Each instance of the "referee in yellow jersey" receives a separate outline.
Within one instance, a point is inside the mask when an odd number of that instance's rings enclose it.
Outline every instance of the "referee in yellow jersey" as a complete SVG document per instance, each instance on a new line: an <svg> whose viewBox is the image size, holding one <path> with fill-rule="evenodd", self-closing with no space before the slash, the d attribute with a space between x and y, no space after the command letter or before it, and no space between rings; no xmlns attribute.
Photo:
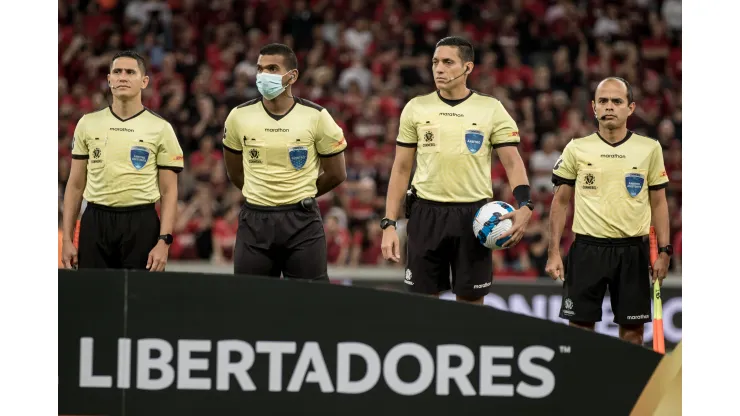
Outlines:
<svg viewBox="0 0 740 416"><path fill-rule="evenodd" d="M438 91L412 99L402 110L396 152L386 201L386 216L380 221L383 232L382 250L385 259L400 262L399 239L395 230L414 160L417 166L407 204L412 201L408 225L408 258L404 282L412 292L438 296L441 292L452 289L458 301L481 303L490 288L493 273L491 251L479 243L473 232L473 222L476 211L493 197L491 177L491 157L494 149L504 166L518 204L517 210L501 218L512 218L514 225L502 238L510 237L507 246L515 244L521 239L532 212L527 173L517 149L519 141L518 128L499 100L466 88L466 79L473 69L474 50L471 44L461 37L447 37L437 43L431 66Z"/></svg>
<svg viewBox="0 0 740 416"><path fill-rule="evenodd" d="M315 198L328 192L344 181L346 177L344 151L347 146L342 130L335 122L327 110L309 101L292 95L290 86L298 80L297 57L287 45L269 43L260 50L257 65L257 88L262 96L237 106L231 111L225 123L223 144L225 162L230 181L241 190L246 199L240 214L234 254L234 273L242 274L314 280L327 280L327 250L325 234Z"/></svg>
<svg viewBox="0 0 740 416"><path fill-rule="evenodd" d="M67 268L147 269L151 271L163 271L166 265L175 217L177 201L177 173L183 169L183 154L171 124L142 105L141 90L147 87L149 80L143 58L134 51L119 52L113 59L107 79L113 96L112 105L104 109L84 115L77 124L74 136L71 171L64 197L63 220L63 264ZM72 243L83 196L88 203L80 221L79 252ZM161 199L161 221L155 209L155 203Z"/></svg>
<svg viewBox="0 0 740 416"><path fill-rule="evenodd" d="M592 105L598 124L598 131L586 137L571 140L553 169L555 192L550 214L551 238L546 272L554 279L564 279L561 318L569 320L571 325L592 330L602 316L602 303L608 287L615 321L619 326L619 334L622 339L639 345L643 344L643 325L651 319L650 268L647 238L652 220L656 230L660 255L653 267L652 280L665 278L672 250L669 240L669 218L665 190L669 181L665 170L661 146L658 141L627 130L626 123L635 108L631 86L625 79L613 77L604 80L598 85ZM577 236L569 251L565 270L560 251L560 243L569 202L575 194L575 205L573 229Z"/></svg>

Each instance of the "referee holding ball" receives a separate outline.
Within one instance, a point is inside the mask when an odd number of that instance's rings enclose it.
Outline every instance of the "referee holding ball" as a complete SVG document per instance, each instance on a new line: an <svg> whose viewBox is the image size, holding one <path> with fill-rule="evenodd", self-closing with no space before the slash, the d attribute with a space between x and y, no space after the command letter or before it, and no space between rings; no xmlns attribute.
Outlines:
<svg viewBox="0 0 740 416"><path fill-rule="evenodd" d="M143 58L134 51L119 52L113 59L107 79L113 96L112 106L84 115L78 123L74 135L71 171L64 197L62 260L65 268L147 269L151 271L164 271L167 260L177 206L177 173L183 169L183 154L171 124L142 105L141 91L150 83ZM74 232L83 196L89 203L80 221L79 252L73 244ZM161 199L161 222L154 204Z"/></svg>
<svg viewBox="0 0 740 416"><path fill-rule="evenodd" d="M473 69L474 50L471 44L461 37L448 37L439 41L433 56L432 69L438 91L412 99L402 110L395 158L388 191L385 216L380 224L383 231L382 248L384 259L400 262L400 247L395 225L398 219L414 160L417 164L410 195L407 199L408 225L408 262L404 281L412 292L436 296L452 288L458 301L481 304L491 285L493 272L491 250L481 245L473 232L474 214L493 196L491 178L491 158L494 149L505 169L520 209L501 217L513 219L513 227L500 237L511 236L506 246L514 245L521 239L532 212L526 169L516 147L519 142L518 128L499 100L466 88L466 79Z"/></svg>
<svg viewBox="0 0 740 416"><path fill-rule="evenodd" d="M589 136L572 140L565 148L553 171L555 193L550 214L550 228L551 236L546 271L552 278L564 280L560 318L570 320L570 325L592 330L602 316L602 303L608 286L615 323L619 324L619 337L642 346L644 324L651 319L650 267L648 246L646 240L652 220L656 230L660 254L652 269L652 280L662 281L666 275L672 250L669 241L669 217L665 190L669 181L665 170L661 146L656 140L638 135L627 130L626 123L635 108L631 86L623 78L606 78L598 85L592 106L599 125L598 131ZM575 194L575 207L573 229L577 236L570 249L565 270L560 252L560 243L569 201Z"/></svg>

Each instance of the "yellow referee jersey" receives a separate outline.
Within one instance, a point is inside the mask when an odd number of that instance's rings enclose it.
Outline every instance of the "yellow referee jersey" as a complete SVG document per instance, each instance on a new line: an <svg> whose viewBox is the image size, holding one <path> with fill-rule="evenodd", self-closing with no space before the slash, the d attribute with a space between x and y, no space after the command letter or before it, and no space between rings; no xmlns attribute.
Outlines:
<svg viewBox="0 0 740 416"><path fill-rule="evenodd" d="M399 133L397 140L398 146L415 147L417 167L412 183L420 198L441 202L472 202L493 197L491 177L491 154L493 149L503 146L516 146L520 141L517 126L500 101L490 96L472 90L466 98L459 100L448 100L441 97L438 91L414 98L406 104L401 114Z"/></svg>
<svg viewBox="0 0 740 416"><path fill-rule="evenodd" d="M624 139L614 144L607 142L597 132L586 137L571 140L564 150L553 171L553 184L558 185L568 184L575 187L575 211L573 229L575 233L601 238L622 238L648 235L651 221L651 210L649 191L666 187L669 181L665 170L662 149L658 141L629 132Z"/></svg>
<svg viewBox="0 0 740 416"><path fill-rule="evenodd" d="M242 155L244 174L243 194L249 203L264 206L275 206L292 204L317 194L316 181L318 177L321 157L331 157L344 151L348 147L342 130L336 123L326 109L310 101L295 97L293 107L284 115L275 115L267 112L260 96L233 109L228 116L225 125L223 144L226 150Z"/></svg>
<svg viewBox="0 0 740 416"><path fill-rule="evenodd" d="M154 203L160 199L158 176L158 169L169 169L179 173L183 168L183 153L172 127L167 121L147 108L125 120L119 117L108 107L99 111L84 115L76 126L72 154L72 158L87 160L87 182L83 197L89 202L112 207L126 207Z"/></svg>

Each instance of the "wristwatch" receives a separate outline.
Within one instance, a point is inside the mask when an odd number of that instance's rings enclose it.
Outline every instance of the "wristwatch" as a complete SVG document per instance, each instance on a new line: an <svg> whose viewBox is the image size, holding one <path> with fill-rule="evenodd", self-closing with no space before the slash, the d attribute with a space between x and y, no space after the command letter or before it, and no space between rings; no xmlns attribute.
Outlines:
<svg viewBox="0 0 740 416"><path fill-rule="evenodd" d="M519 205L519 208L521 208L525 206L529 208L531 210L529 211L534 211L534 205L531 200L529 200L525 202L521 202Z"/></svg>
<svg viewBox="0 0 740 416"><path fill-rule="evenodd" d="M658 252L661 253L665 253L669 256L672 256L673 254L673 248L671 244L669 244L664 247L659 247Z"/></svg>
<svg viewBox="0 0 740 416"><path fill-rule="evenodd" d="M390 226L392 226L395 228L397 228L396 224L397 224L395 220L392 220L387 218L383 218L380 222L380 228L384 230Z"/></svg>
<svg viewBox="0 0 740 416"><path fill-rule="evenodd" d="M158 240L163 240L167 245L171 245L173 241L173 235L171 234L167 234L163 235L158 236Z"/></svg>

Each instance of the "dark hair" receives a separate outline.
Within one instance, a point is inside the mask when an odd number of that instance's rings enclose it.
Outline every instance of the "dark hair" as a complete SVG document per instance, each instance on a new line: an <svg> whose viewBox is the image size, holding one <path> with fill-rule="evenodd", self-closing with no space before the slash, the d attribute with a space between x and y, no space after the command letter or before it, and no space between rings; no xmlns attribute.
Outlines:
<svg viewBox="0 0 740 416"><path fill-rule="evenodd" d="M633 90L629 82L623 78L619 77L608 77L601 81L600 84L608 80L615 80L621 82L626 86L627 92L628 104L630 104L634 102Z"/></svg>
<svg viewBox="0 0 740 416"><path fill-rule="evenodd" d="M450 46L458 48L458 53L464 63L467 62L472 62L474 59L474 49L471 43L465 39L461 37L457 36L449 36L451 37L446 37L440 40L436 45L437 48L441 46Z"/></svg>
<svg viewBox="0 0 740 416"><path fill-rule="evenodd" d="M116 53L111 60L109 70L111 70L113 66L114 61L119 58L125 57L135 59L143 75L147 74L146 73L146 63L143 57L135 51L131 50L127 50Z"/></svg>
<svg viewBox="0 0 740 416"><path fill-rule="evenodd" d="M273 43L265 46L260 49L259 54L262 55L278 55L283 57L287 69L290 70L296 69L298 65L296 56L292 49L286 45L278 43Z"/></svg>

